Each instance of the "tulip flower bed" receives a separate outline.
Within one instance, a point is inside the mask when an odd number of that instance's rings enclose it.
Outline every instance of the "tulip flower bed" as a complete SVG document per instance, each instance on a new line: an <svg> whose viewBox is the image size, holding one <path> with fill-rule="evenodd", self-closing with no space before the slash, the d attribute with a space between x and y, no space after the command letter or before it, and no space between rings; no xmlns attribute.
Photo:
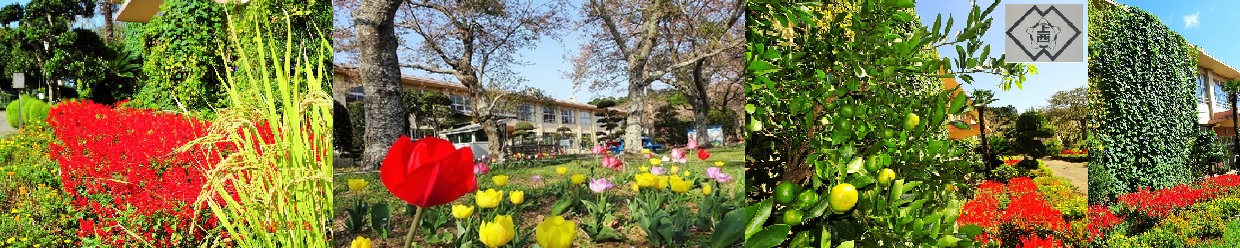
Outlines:
<svg viewBox="0 0 1240 248"><path fill-rule="evenodd" d="M421 246L528 247L537 244L543 247L584 247L639 246L696 247L729 242L714 234L734 230L741 231L744 216L741 211L740 182L743 146L708 149L673 149L664 154L641 154L614 156L610 154L560 155L562 162L527 163L520 166L494 166L483 163L472 164L466 171L473 174L474 186L469 188L469 182L452 182L445 188L436 188L435 192L468 191L458 198L423 209L413 242ZM335 246L398 247L403 245L418 211L408 203L422 204L421 199L436 200L438 193L422 199L393 189L384 173L337 169L335 179L338 183L335 191ZM442 170L439 178L470 178Z"/></svg>
<svg viewBox="0 0 1240 248"><path fill-rule="evenodd" d="M1140 189L1136 192L1118 195L1116 206L1091 206L1089 231L1095 247L1240 247L1240 202L1240 175L1223 175L1204 178L1192 184L1183 184L1159 190Z"/></svg>
<svg viewBox="0 0 1240 248"><path fill-rule="evenodd" d="M982 247L1083 247L1087 241L1088 220L1085 216L1085 198L1061 178L1049 174L1031 179L1027 177L1012 178L1007 184L987 180L977 187L975 197L964 204L956 224L961 227L980 227L984 232L973 239Z"/></svg>

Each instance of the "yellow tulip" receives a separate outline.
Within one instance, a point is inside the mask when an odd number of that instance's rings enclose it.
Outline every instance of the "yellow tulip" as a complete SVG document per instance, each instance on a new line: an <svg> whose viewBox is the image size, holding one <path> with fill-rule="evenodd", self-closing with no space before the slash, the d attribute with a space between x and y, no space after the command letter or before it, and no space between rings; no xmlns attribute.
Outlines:
<svg viewBox="0 0 1240 248"><path fill-rule="evenodd" d="M353 240L350 247L353 248L368 248L372 247L372 242L371 240L364 237L359 236Z"/></svg>
<svg viewBox="0 0 1240 248"><path fill-rule="evenodd" d="M669 181L669 185L672 191L678 193L682 193L687 192L690 188L692 182L684 180L677 176L672 176Z"/></svg>
<svg viewBox="0 0 1240 248"><path fill-rule="evenodd" d="M368 181L364 179L349 179L347 182L348 187L350 191L358 191L364 188L368 185Z"/></svg>
<svg viewBox="0 0 1240 248"><path fill-rule="evenodd" d="M702 183L702 192L704 195L708 195L711 194L712 188L712 186L708 183Z"/></svg>
<svg viewBox="0 0 1240 248"><path fill-rule="evenodd" d="M634 192L638 192L638 193L640 192L640 188L638 184L636 183L631 184L632 186L632 188Z"/></svg>
<svg viewBox="0 0 1240 248"><path fill-rule="evenodd" d="M562 175L568 174L566 173L568 172L567 168L563 166L560 166L556 168L556 170L557 174Z"/></svg>
<svg viewBox="0 0 1240 248"><path fill-rule="evenodd" d="M463 205L458 204L454 204L452 208L452 214L455 218L459 219L463 219L468 218L472 213L475 207Z"/></svg>
<svg viewBox="0 0 1240 248"><path fill-rule="evenodd" d="M491 222L484 221L479 229L479 233L480 241L490 248L494 248L503 246L512 240L514 236L514 227L511 215L497 215Z"/></svg>
<svg viewBox="0 0 1240 248"><path fill-rule="evenodd" d="M670 169L670 174L675 174L679 172L680 168L677 166L672 166Z"/></svg>
<svg viewBox="0 0 1240 248"><path fill-rule="evenodd" d="M718 167L722 167L725 163L722 161L716 161L715 163L714 161L714 166Z"/></svg>
<svg viewBox="0 0 1240 248"><path fill-rule="evenodd" d="M649 170L650 168L646 166L643 166L639 167L640 171L643 172L649 172Z"/></svg>
<svg viewBox="0 0 1240 248"><path fill-rule="evenodd" d="M497 191L494 189L488 189L487 191L483 191L479 190L475 195L476 204L480 207L485 209L498 207L503 198L504 191Z"/></svg>
<svg viewBox="0 0 1240 248"><path fill-rule="evenodd" d="M650 154L653 152L649 149L644 148L641 150L641 154Z"/></svg>
<svg viewBox="0 0 1240 248"><path fill-rule="evenodd" d="M652 165L657 166L661 164L662 160L658 158L651 158L649 161Z"/></svg>
<svg viewBox="0 0 1240 248"><path fill-rule="evenodd" d="M635 185L642 187L651 187L655 185L656 178L653 174L646 172L647 173L642 173L634 176L635 181Z"/></svg>
<svg viewBox="0 0 1240 248"><path fill-rule="evenodd" d="M539 245L544 248L567 248L572 246L574 240L577 235L577 227L575 222L565 220L562 216L554 216L546 219L536 227L536 239Z"/></svg>
<svg viewBox="0 0 1240 248"><path fill-rule="evenodd" d="M574 174L571 178L572 183L575 185L579 185L585 182L586 178L583 174Z"/></svg>
<svg viewBox="0 0 1240 248"><path fill-rule="evenodd" d="M492 180L497 187L501 187L506 185L509 179L510 178L506 175L501 175L492 176Z"/></svg>
<svg viewBox="0 0 1240 248"><path fill-rule="evenodd" d="M522 191L513 191L509 193L510 199L511 202L515 204L520 204L524 202L524 192Z"/></svg>
<svg viewBox="0 0 1240 248"><path fill-rule="evenodd" d="M656 178L654 187L658 190L662 190L667 188L669 179L668 176L657 176Z"/></svg>
<svg viewBox="0 0 1240 248"><path fill-rule="evenodd" d="M691 174L689 170L685 170L683 173L684 177L689 177Z"/></svg>

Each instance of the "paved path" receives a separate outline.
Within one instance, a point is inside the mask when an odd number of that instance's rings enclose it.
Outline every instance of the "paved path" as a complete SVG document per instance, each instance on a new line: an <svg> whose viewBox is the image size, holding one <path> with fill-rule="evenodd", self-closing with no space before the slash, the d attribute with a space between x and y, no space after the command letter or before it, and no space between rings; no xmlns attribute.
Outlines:
<svg viewBox="0 0 1240 248"><path fill-rule="evenodd" d="M1043 161L1047 167L1051 169L1056 176L1063 177L1069 180L1071 184L1077 188L1079 192L1088 195L1088 169L1084 163L1073 163L1057 160L1043 159Z"/></svg>
<svg viewBox="0 0 1240 248"><path fill-rule="evenodd" d="M0 110L0 137L1 137L10 133L15 132L15 130L11 127L9 125L6 119L6 112L2 110Z"/></svg>

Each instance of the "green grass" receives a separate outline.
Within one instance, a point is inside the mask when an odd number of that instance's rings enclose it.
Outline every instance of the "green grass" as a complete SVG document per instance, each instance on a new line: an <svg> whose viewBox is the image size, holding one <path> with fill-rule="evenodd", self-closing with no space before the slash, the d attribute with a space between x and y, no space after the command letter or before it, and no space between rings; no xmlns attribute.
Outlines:
<svg viewBox="0 0 1240 248"><path fill-rule="evenodd" d="M648 159L640 155L627 155L623 157L625 165L620 173L600 166L599 158L592 156L584 156L574 159L562 159L558 161L546 161L538 163L528 163L520 167L514 167L507 165L492 165L490 173L478 176L478 188L482 190L496 188L490 177L498 175L506 175L510 177L508 184L499 188L505 190L521 190L525 191L529 214L549 215L549 207L556 199L550 189L554 187L563 186L572 174L584 174L589 179L604 177L612 181L618 187L609 191L611 201L619 203L615 210L628 212L623 202L635 195L628 187L634 173L638 173L639 167L651 165ZM336 197L334 205L336 244L346 244L358 235L345 232L342 224L347 217L346 211L358 198L370 203L386 202L392 206L394 216L405 215L405 203L389 193L380 180L378 171L360 171L354 168L338 168L334 177L335 187L333 191ZM736 190L743 190L744 145L709 149L712 155L706 162L699 160L694 152L687 154L688 163L684 164L665 162L660 166L670 169L672 165L678 166L683 174L686 169L695 177L704 177L706 168L711 167L715 161L724 161L723 171L733 177L733 181L720 185L722 191L734 195ZM399 242L406 232L409 222L393 216L392 229L388 242ZM348 179L366 179L369 183L366 189L358 192L349 192L347 184ZM474 205L472 194L467 194L451 204ZM562 176L557 174L556 169L562 166L568 169L568 173ZM375 239L378 235L364 232L360 235ZM541 182L535 182L531 178L535 175L541 175ZM455 230L450 221L446 230ZM638 241L630 241L626 244L643 244ZM522 226L531 226L535 223L523 223ZM691 192L698 192L696 184ZM450 204L436 208L450 208ZM668 154L655 154L656 158ZM573 213L579 216L585 213Z"/></svg>

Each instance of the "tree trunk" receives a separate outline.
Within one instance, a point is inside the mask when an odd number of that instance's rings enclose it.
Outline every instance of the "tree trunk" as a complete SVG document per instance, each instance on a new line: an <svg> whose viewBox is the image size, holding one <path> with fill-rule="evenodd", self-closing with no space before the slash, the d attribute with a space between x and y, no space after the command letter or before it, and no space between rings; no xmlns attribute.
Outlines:
<svg viewBox="0 0 1240 248"><path fill-rule="evenodd" d="M708 83L707 79L703 78L702 71L706 60L703 59L696 62L693 69L693 86L697 96L689 99L693 101L693 111L697 135L696 139L699 146L708 147L712 146L709 139L707 130L708 126L708 118L710 107L708 95L706 87Z"/></svg>
<svg viewBox="0 0 1240 248"><path fill-rule="evenodd" d="M502 137L500 137L500 131L498 126L498 120L487 121L479 124L483 125L483 129L486 134L488 138L488 156L494 158L498 159L504 157L502 156L503 146Z"/></svg>
<svg viewBox="0 0 1240 248"><path fill-rule="evenodd" d="M644 114L644 110L645 92L643 83L633 81L642 79L630 76L628 95L629 99L628 114L626 118L624 138L624 151L633 154L639 153L643 145L641 141L642 133L642 121Z"/></svg>
<svg viewBox="0 0 1240 248"><path fill-rule="evenodd" d="M378 167L390 146L407 128L405 110L402 105L399 62L396 54L398 42L394 28L395 12L402 2L391 0L363 0L361 4L353 13L359 51L358 68L365 95L366 126L364 135L365 145L361 170L372 170Z"/></svg>
<svg viewBox="0 0 1240 248"><path fill-rule="evenodd" d="M113 10L113 4L108 0L101 0L99 4L99 8L103 10L104 18L104 33L105 39L107 43L112 43L115 39L114 33Z"/></svg>
<svg viewBox="0 0 1240 248"><path fill-rule="evenodd" d="M982 104L978 109L980 133L983 161L988 173L993 170L992 165L991 151L988 145L988 140L986 135L985 112L986 107Z"/></svg>
<svg viewBox="0 0 1240 248"><path fill-rule="evenodd" d="M1233 142L1232 153L1233 153L1232 158L1233 162L1231 167L1233 169L1237 167L1237 163L1240 162L1237 155L1237 150L1240 150L1240 125L1237 125L1237 115L1238 115L1236 107L1237 105L1237 94L1232 92L1229 96L1229 100L1231 101L1232 105L1233 134L1232 138Z"/></svg>

